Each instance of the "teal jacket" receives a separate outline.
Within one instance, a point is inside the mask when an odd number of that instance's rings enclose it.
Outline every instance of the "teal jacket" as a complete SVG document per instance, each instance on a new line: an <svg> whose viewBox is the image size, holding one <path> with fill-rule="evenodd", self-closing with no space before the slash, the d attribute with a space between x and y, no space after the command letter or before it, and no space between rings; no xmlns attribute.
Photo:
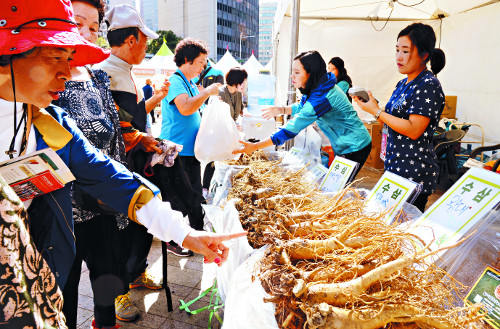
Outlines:
<svg viewBox="0 0 500 329"><path fill-rule="evenodd" d="M316 87L311 91L310 95L304 95L300 102L292 105L292 113L294 118L287 122L286 126L270 136L274 145L280 145L288 140L293 138L302 130L314 122L317 122L318 127L322 130L329 140L336 155L346 154L358 151L367 146L371 141L370 135L343 91L337 86L335 75L331 73L327 73L322 78Z"/></svg>

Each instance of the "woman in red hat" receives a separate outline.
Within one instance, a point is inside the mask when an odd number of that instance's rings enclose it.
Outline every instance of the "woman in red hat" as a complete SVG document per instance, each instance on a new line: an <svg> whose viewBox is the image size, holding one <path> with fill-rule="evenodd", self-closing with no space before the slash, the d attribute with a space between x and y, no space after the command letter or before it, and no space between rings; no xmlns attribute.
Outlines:
<svg viewBox="0 0 500 329"><path fill-rule="evenodd" d="M8 160L23 154L50 147L58 154L76 177L75 183L92 196L146 227L150 233L165 241L173 240L194 251L204 254L208 262L222 263L227 257L228 250L222 242L246 234L222 235L194 231L183 223L181 214L172 210L169 205L156 197L158 189L130 172L122 165L110 159L94 148L63 110L50 104L64 90L66 81L71 78L70 65L80 66L102 61L109 53L80 37L73 15L73 11L69 0L26 1L2 0L0 4L0 111L0 150L0 161ZM48 327L65 328L64 317L61 313L62 304L59 287L64 287L74 256L74 242L71 199L69 185L24 203L28 213L29 222L25 219L26 209L1 178L2 187L0 198L0 227L2 234L0 249L0 297L2 308L0 315L0 325L7 325L13 328L31 327L36 328Z"/></svg>

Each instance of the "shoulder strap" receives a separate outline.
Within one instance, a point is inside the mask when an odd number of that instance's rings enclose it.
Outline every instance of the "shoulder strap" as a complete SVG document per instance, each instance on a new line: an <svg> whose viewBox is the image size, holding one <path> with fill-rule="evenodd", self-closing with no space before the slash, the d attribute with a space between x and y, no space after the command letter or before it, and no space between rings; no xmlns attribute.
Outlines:
<svg viewBox="0 0 500 329"><path fill-rule="evenodd" d="M192 92L190 84L187 83L185 79L180 73L176 71L174 74L180 76L182 80L185 85L186 86L191 97L195 97L194 96Z"/></svg>

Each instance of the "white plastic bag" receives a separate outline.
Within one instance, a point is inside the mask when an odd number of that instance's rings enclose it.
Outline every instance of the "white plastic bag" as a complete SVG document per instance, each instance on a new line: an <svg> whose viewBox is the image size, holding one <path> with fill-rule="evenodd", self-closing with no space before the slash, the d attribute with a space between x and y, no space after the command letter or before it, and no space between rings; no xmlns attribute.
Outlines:
<svg viewBox="0 0 500 329"><path fill-rule="evenodd" d="M214 161L222 161L230 159L236 159L239 155L232 154L233 151L242 147L239 141L239 135L236 124L231 117L229 105L223 102L218 97L211 97L208 106L204 109L200 126L196 139L194 148L195 156L201 163L206 163Z"/></svg>

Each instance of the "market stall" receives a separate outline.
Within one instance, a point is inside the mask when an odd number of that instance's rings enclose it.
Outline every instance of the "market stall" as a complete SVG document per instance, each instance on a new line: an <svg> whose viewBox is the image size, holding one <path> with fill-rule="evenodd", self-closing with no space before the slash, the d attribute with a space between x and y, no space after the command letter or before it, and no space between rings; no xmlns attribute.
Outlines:
<svg viewBox="0 0 500 329"><path fill-rule="evenodd" d="M480 169L471 170L423 214L400 199L402 210L393 224L387 221L393 207L377 195L394 195L404 182L388 187L382 178L372 191L361 191L340 185L337 193L325 193L316 187L330 174L316 175L306 168L307 159L298 152L275 152L271 156L261 153L235 161L217 164L213 183L216 196L212 210L221 212L209 215L217 231L236 232L243 228L249 231L248 240L240 239L232 245L233 253L227 263L218 270L219 291L226 304L223 328L381 328L388 324L399 325L411 323L414 328L468 328L473 322L480 327L481 307L476 301L478 292L460 285L446 270L454 276L467 277L467 284L473 285L487 266L496 266L499 242L489 231L498 226L498 213L493 209L500 200L500 175ZM474 266L473 276L463 265L472 249L488 256ZM371 196L386 208L379 210L366 209ZM467 293L471 296L465 308L462 299ZM484 305L495 308L494 301L483 300ZM485 248L485 240L493 243Z"/></svg>
<svg viewBox="0 0 500 329"><path fill-rule="evenodd" d="M346 67L355 85L372 90L376 98L383 104L389 99L396 83L401 77L397 72L394 61L394 50L397 33L412 22L420 21L432 26L436 32L439 46L445 51L447 59L446 68L438 75L445 94L457 96L456 117L459 121L480 124L486 132L486 144L497 144L500 140L500 132L494 124L500 120L500 114L496 109L495 97L500 83L500 75L495 71L497 59L500 55L500 20L500 2L485 0L462 1L448 0L424 1L390 1L344 0L335 2L315 0L302 1L294 0L282 0L279 4L274 22L274 44L275 48L273 65L279 84L277 92L279 103L283 103L287 100L288 80L291 62L290 58L295 54L291 49L291 43L297 40L297 52L313 49L319 50L326 61L337 55L345 61ZM296 19L293 13L294 3L300 3L300 19ZM297 23L297 34L292 34L292 26ZM476 140L481 138L478 133L470 132Z"/></svg>

